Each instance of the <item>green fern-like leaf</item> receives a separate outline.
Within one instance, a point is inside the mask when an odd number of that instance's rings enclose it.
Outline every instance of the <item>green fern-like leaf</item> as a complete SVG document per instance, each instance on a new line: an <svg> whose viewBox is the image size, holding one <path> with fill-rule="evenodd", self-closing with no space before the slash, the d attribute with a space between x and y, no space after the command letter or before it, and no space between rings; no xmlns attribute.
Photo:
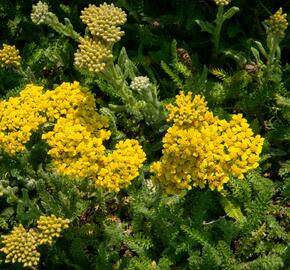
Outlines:
<svg viewBox="0 0 290 270"><path fill-rule="evenodd" d="M168 76L169 75L173 82L175 83L179 90L183 90L183 83L181 79L180 79L178 75L176 75L174 71L163 61L161 61L161 66L165 72L166 72Z"/></svg>
<svg viewBox="0 0 290 270"><path fill-rule="evenodd" d="M246 219L245 218L241 210L240 206L239 206L235 204L231 201L228 199L224 197L222 197L221 200L221 202L227 215L232 218L241 223L242 222Z"/></svg>
<svg viewBox="0 0 290 270"><path fill-rule="evenodd" d="M251 262L244 264L245 269L258 270L263 269L272 270L276 270L283 269L284 263L283 264L283 260L280 256L274 255L267 255L269 256L264 256L257 259Z"/></svg>
<svg viewBox="0 0 290 270"><path fill-rule="evenodd" d="M211 68L210 67L209 72L215 76L219 79L223 81L228 77L230 76L222 69L218 68Z"/></svg>

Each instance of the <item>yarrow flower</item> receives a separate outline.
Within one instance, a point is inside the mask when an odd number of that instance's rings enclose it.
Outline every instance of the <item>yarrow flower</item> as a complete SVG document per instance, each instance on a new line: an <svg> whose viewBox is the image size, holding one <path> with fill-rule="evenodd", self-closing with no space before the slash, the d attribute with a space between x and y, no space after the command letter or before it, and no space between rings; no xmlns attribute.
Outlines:
<svg viewBox="0 0 290 270"><path fill-rule="evenodd" d="M78 49L75 54L75 64L80 67L88 69L89 71L98 73L104 70L108 62L113 59L113 56L111 48L108 44L102 42L96 39L91 38L87 36L85 38L81 38L80 40L80 44L78 45Z"/></svg>
<svg viewBox="0 0 290 270"><path fill-rule="evenodd" d="M13 46L5 44L3 44L3 48L0 51L0 65L2 68L5 67L14 66L19 67L21 58L19 54L19 50L13 45Z"/></svg>
<svg viewBox="0 0 290 270"><path fill-rule="evenodd" d="M230 0L214 0L214 1L216 4L217 5L223 6L227 5L232 1Z"/></svg>
<svg viewBox="0 0 290 270"><path fill-rule="evenodd" d="M106 130L108 126L108 119L98 114L95 110L95 100L93 95L87 90L83 88L76 81L72 84L68 83L64 83L52 91L46 92L44 96L47 101L47 115L51 121L57 121L52 131L42 135L42 138L47 141L51 148L48 153L53 157L53 163L56 167L59 173L72 177L81 179L95 175L98 172L100 164L105 153L105 148L102 141L110 139L111 132Z"/></svg>
<svg viewBox="0 0 290 270"><path fill-rule="evenodd" d="M10 97L6 102L5 100L0 102L0 148L4 149L9 155L14 155L25 150L25 144L29 141L31 136L42 124L46 122L46 118L40 112L40 107L42 103L42 92L43 88L29 84L25 89L21 91L20 96L16 97Z"/></svg>
<svg viewBox="0 0 290 270"><path fill-rule="evenodd" d="M203 97L197 96L192 100L192 93L190 92L186 95L182 92L176 98L176 106L171 104L166 107L169 111L168 121L173 122L173 126L169 128L163 140L163 147L161 159L151 165L151 170L154 174L153 181L161 184L165 189L167 193L177 193L183 190L189 190L196 186L202 188L207 184L212 190L216 188L219 192L225 183L229 181L230 174L242 180L246 172L257 167L260 153L262 149L263 139L258 135L254 135L247 122L241 114L233 115L231 121L221 120L213 116L212 112L209 112Z"/></svg>
<svg viewBox="0 0 290 270"><path fill-rule="evenodd" d="M46 21L48 17L49 12L49 8L47 4L40 1L37 4L32 6L32 10L31 17L32 22L38 25L46 22Z"/></svg>
<svg viewBox="0 0 290 270"><path fill-rule="evenodd" d="M137 177L139 174L138 170L142 165L145 160L145 154L142 149L137 140L132 139L128 139L124 141L120 141L116 146L116 150L109 154L104 158L104 167L100 171L97 178L96 183L96 187L105 187L110 191L114 191L118 192L122 188L127 187L133 179Z"/></svg>
<svg viewBox="0 0 290 270"><path fill-rule="evenodd" d="M271 33L280 35L284 35L284 33L288 26L287 15L286 13L283 14L282 8L279 8L279 10L267 20L265 22L267 27L266 29L267 33Z"/></svg>
<svg viewBox="0 0 290 270"><path fill-rule="evenodd" d="M38 265L40 258L40 254L37 249L39 245L48 244L52 244L54 238L59 238L62 230L68 228L69 220L67 219L58 218L53 215L47 217L42 215L37 222L38 224L37 228L32 228L27 231L22 224L13 228L10 234L2 236L2 241L1 241L4 246L0 250L7 255L5 261L7 263L21 263L25 267L33 268Z"/></svg>
<svg viewBox="0 0 290 270"><path fill-rule="evenodd" d="M119 8L114 6L114 4L107 5L109 4L104 3L97 7L91 4L86 8L82 11L81 20L87 25L90 32L92 36L96 37L110 43L114 43L120 40L125 33L117 26L122 25L126 22L127 18L126 17L126 13Z"/></svg>
<svg viewBox="0 0 290 270"><path fill-rule="evenodd" d="M52 163L58 172L63 175L78 179L90 178L95 180L98 187L105 187L112 191L118 191L122 188L127 186L133 179L139 175L138 171L145 158L145 154L137 141L133 140L120 141L116 146L116 150L108 154L108 150L104 147L104 142L110 138L111 132L108 130L109 124L108 118L99 114L95 110L96 105L94 96L88 89L81 87L77 81L73 83L64 83L57 87L53 90L42 93L43 88L32 85L27 85L25 89L21 92L19 97L13 97L6 101L0 102L0 147L11 156L23 152L26 148L26 144L30 139L31 135L35 132L43 125L42 131L46 130L48 131L42 134L42 139L46 141L50 148L48 152L52 159ZM104 175L105 170L110 171L111 179ZM125 162L120 162L123 157ZM50 126L50 130L46 129Z"/></svg>
<svg viewBox="0 0 290 270"><path fill-rule="evenodd" d="M51 148L48 152L53 158L53 162L59 173L78 179L82 179L96 175L101 167L103 158L106 150L103 144L103 141L109 139L110 135L110 131L101 130L98 134L94 134L88 130L89 129L77 119L60 118L57 122L53 130L53 131L43 134L42 138L45 139Z"/></svg>
<svg viewBox="0 0 290 270"><path fill-rule="evenodd" d="M149 90L152 86L152 84L147 76L138 76L134 78L131 83L130 86L131 89L137 92L141 92L143 90Z"/></svg>
<svg viewBox="0 0 290 270"><path fill-rule="evenodd" d="M70 220L68 219L64 219L54 216L56 215L53 215L49 216L40 216L40 217L37 221L38 236L38 240L37 238L39 244L52 244L54 238L59 238L60 234L63 229L67 229L69 226Z"/></svg>

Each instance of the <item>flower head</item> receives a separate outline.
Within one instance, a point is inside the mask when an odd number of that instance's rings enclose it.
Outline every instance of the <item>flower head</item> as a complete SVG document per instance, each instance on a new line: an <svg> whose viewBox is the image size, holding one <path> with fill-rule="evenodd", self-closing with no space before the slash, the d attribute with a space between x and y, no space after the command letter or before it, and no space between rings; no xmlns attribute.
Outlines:
<svg viewBox="0 0 290 270"><path fill-rule="evenodd" d="M143 90L147 91L148 90L152 87L152 84L147 76L138 76L134 78L131 83L130 86L131 89L137 92L141 92Z"/></svg>
<svg viewBox="0 0 290 270"><path fill-rule="evenodd" d="M167 121L183 127L189 126L189 127L193 126L197 128L198 127L214 123L216 119L211 112L208 111L207 103L204 98L197 94L192 101L192 93L190 92L186 95L182 92L176 96L176 105L170 104L166 106L169 112Z"/></svg>
<svg viewBox="0 0 290 270"><path fill-rule="evenodd" d="M287 15L286 13L283 14L282 8L278 8L280 9L273 15L265 22L267 27L267 33L271 33L281 35L283 35L288 26Z"/></svg>
<svg viewBox="0 0 290 270"><path fill-rule="evenodd" d="M105 69L105 68L107 64L113 57L111 49L108 45L103 43L100 41L86 36L85 38L81 38L80 41L77 52L75 54L75 63L77 66L85 68L92 72L96 72L96 73L100 72Z"/></svg>
<svg viewBox="0 0 290 270"><path fill-rule="evenodd" d="M247 122L240 114L233 116L231 121L221 120L208 111L204 98L196 95L192 100L192 92L185 95L182 91L176 98L176 106L170 104L167 107L169 111L168 120L174 123L167 131L163 139L163 147L161 159L151 165L151 172L154 172L153 181L161 184L167 193L177 193L183 190L189 190L196 186L203 188L206 184L211 189L216 189L220 191L225 183L229 181L231 175L243 180L245 172L257 167L259 158L262 149L263 139L258 135L255 137Z"/></svg>
<svg viewBox="0 0 290 270"><path fill-rule="evenodd" d="M48 17L49 12L49 8L47 4L40 1L37 4L32 6L32 10L31 17L32 22L38 25L46 22L46 21Z"/></svg>
<svg viewBox="0 0 290 270"><path fill-rule="evenodd" d="M213 1L217 4L215 5L223 6L227 5L232 1L230 0L215 0Z"/></svg>
<svg viewBox="0 0 290 270"><path fill-rule="evenodd" d="M64 219L54 216L56 215L53 215L49 216L40 216L40 217L37 221L38 236L38 240L39 244L52 244L54 238L56 238L60 237L60 234L63 229L67 229L69 226L70 220L68 219Z"/></svg>
<svg viewBox="0 0 290 270"><path fill-rule="evenodd" d="M3 49L0 50L0 65L1 67L16 66L16 67L20 66L20 62L21 58L19 54L19 50L13 45L13 46L5 44L3 44Z"/></svg>
<svg viewBox="0 0 290 270"><path fill-rule="evenodd" d="M98 174L96 181L96 187L104 187L111 191L115 191L117 192L122 188L127 187L131 182L134 179L139 175L139 169L142 165L145 160L145 154L137 140L128 139L120 142L116 146L116 150L109 154L104 158L104 163L103 167Z"/></svg>
<svg viewBox="0 0 290 270"><path fill-rule="evenodd" d="M18 226L13 228L10 234L2 236L2 243L5 245L0 250L7 255L5 261L7 263L22 263L24 267L28 267L37 266L39 262L40 257L40 253L35 249L37 248L38 234L31 228L28 232L21 224Z"/></svg>
<svg viewBox="0 0 290 270"><path fill-rule="evenodd" d="M42 102L42 87L37 86L29 84L21 91L20 96L14 97L10 97L6 102L5 100L0 102L0 147L4 149L8 154L13 155L17 153L22 152L25 148L25 144L29 141L31 136L42 124L46 122L46 118L40 113L40 109Z"/></svg>
<svg viewBox="0 0 290 270"><path fill-rule="evenodd" d="M92 36L103 39L105 41L110 43L114 43L120 40L121 36L125 33L120 29L119 25L123 25L126 21L126 13L119 8L114 6L113 4L108 5L106 2L98 7L94 5L89 5L89 7L85 8L82 12L81 18L84 23L87 24L89 30Z"/></svg>
<svg viewBox="0 0 290 270"><path fill-rule="evenodd" d="M78 82L72 83L63 83L52 91L47 91L44 95L46 107L45 111L47 116L50 121L56 122L52 131L42 135L42 139L46 140L51 149L47 152L52 156L52 161L59 173L72 177L81 179L95 175L98 171L106 148L103 145L103 141L110 138L110 131L106 130L108 126L108 119L98 114L95 110L95 100L93 94L86 89L80 86Z"/></svg>
<svg viewBox="0 0 290 270"><path fill-rule="evenodd" d="M2 240L1 242L5 245L0 250L7 255L5 261L7 263L21 263L24 267L28 267L33 268L38 265L40 258L40 254L37 249L38 246L45 244L52 244L54 238L59 238L62 230L68 228L68 224L71 222L67 219L58 218L54 215L49 216L42 216L38 219L36 228L31 228L27 231L21 224L13 228L10 234L2 236Z"/></svg>

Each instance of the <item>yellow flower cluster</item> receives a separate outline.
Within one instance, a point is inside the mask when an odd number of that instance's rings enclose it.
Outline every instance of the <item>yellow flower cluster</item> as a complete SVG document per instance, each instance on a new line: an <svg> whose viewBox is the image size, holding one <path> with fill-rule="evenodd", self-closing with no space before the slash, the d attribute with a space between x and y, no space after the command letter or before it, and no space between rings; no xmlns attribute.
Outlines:
<svg viewBox="0 0 290 270"><path fill-rule="evenodd" d="M91 177L97 174L100 168L105 152L105 148L103 145L103 141L109 139L110 135L110 131L104 131L99 133L99 136L94 136L94 134L88 130L86 126L82 125L79 119L60 118L52 131L42 136L48 143L51 148L48 153L53 157L53 163L60 174L71 176L69 177L84 179L82 178Z"/></svg>
<svg viewBox="0 0 290 270"><path fill-rule="evenodd" d="M113 57L112 51L110 46L106 43L100 41L86 36L85 38L81 38L80 41L80 45L79 43L78 49L75 54L75 64L81 68L85 68L92 72L96 72L97 73L103 70L107 64Z"/></svg>
<svg viewBox="0 0 290 270"><path fill-rule="evenodd" d="M32 133L36 131L39 127L41 125L46 122L46 118L40 112L40 104L42 104L42 87L35 86L30 84L23 90L18 97L10 97L7 101L5 100L0 102L0 148L4 149L9 155L14 155L25 150L25 145L29 140Z"/></svg>
<svg viewBox="0 0 290 270"><path fill-rule="evenodd" d="M46 92L44 96L47 101L47 115L50 121L57 120L53 130L41 136L47 142L51 148L48 153L53 157L53 162L59 173L73 177L82 179L96 175L102 162L105 152L105 148L102 141L110 139L110 131L103 129L108 127L108 119L99 115L95 110L95 100L93 94L80 86L77 81L72 84L64 83L52 91Z"/></svg>
<svg viewBox="0 0 290 270"><path fill-rule="evenodd" d="M39 244L52 244L54 238L59 238L60 234L63 229L67 229L69 226L70 221L69 219L65 219L59 218L54 215L50 215L52 216L40 216L40 217L37 221L38 237L37 239Z"/></svg>
<svg viewBox="0 0 290 270"><path fill-rule="evenodd" d="M104 70L108 62L109 62L113 59L112 48L115 43L120 40L124 33L119 26L124 24L126 21L126 13L119 8L114 6L114 4L103 3L98 7L94 5L90 5L82 11L81 20L87 25L91 35L80 39L80 43L75 54L75 63L77 66L85 68L92 72L100 72Z"/></svg>
<svg viewBox="0 0 290 270"><path fill-rule="evenodd" d="M0 102L0 147L10 155L14 155L25 150L25 145L29 140L32 134L44 123L49 122L48 126L53 126L52 130L42 135L42 139L46 141L50 147L49 153L52 158L52 162L59 173L78 179L91 178L96 179L96 185L105 187L111 190L117 190L128 185L138 174L138 170L145 159L145 155L137 141L133 140L120 141L117 145L117 149L112 153L107 155L105 146L103 145L104 141L110 138L111 132L107 129L109 125L107 117L99 115L95 110L95 99L92 93L86 89L81 87L77 81L73 83L64 83L57 87L53 90L42 93L43 88L32 85L27 85L25 89L21 92L19 97L12 97L7 101ZM106 171L110 172L110 179L103 173Z"/></svg>
<svg viewBox="0 0 290 270"><path fill-rule="evenodd" d="M19 226L13 228L10 234L2 236L2 241L1 241L4 246L0 250L1 251L6 254L5 263L21 263L25 267L33 268L38 265L40 258L40 254L37 249L37 247L43 244L52 244L52 239L60 237L61 230L68 228L69 220L67 219L57 218L53 215L49 216L50 217L41 216L39 220L37 221L38 225L36 229L31 228L28 232L21 223Z"/></svg>
<svg viewBox="0 0 290 270"><path fill-rule="evenodd" d="M230 0L214 0L214 1L216 4L217 5L223 6L227 5L232 1Z"/></svg>
<svg viewBox="0 0 290 270"><path fill-rule="evenodd" d="M173 122L173 126L169 128L163 139L163 150L161 159L151 165L151 172L154 172L153 180L163 186L167 193L177 193L183 190L189 190L196 186L203 188L207 183L211 190L216 189L219 191L223 188L223 184L229 181L230 174L242 180L246 172L257 167L260 153L262 149L263 139L259 135L255 136L246 121L241 114L233 115L231 121L221 120L214 116L209 112L203 97L197 96L192 100L192 92L185 95L182 91L176 98L176 106L171 104L166 107L169 111L168 121Z"/></svg>
<svg viewBox="0 0 290 270"><path fill-rule="evenodd" d="M121 188L126 187L130 184L131 181L139 175L138 171L142 164L145 160L145 154L142 149L137 140L131 139L126 139L128 140L120 141L116 146L116 150L109 154L104 158L104 167L100 171L97 178L96 183L96 187L104 187L110 191L118 192Z"/></svg>
<svg viewBox="0 0 290 270"><path fill-rule="evenodd" d="M13 45L13 46L5 44L3 44L3 48L0 51L0 65L3 69L3 67L14 66L19 67L21 58L19 54L19 50Z"/></svg>
<svg viewBox="0 0 290 270"><path fill-rule="evenodd" d="M126 13L121 10L120 8L116 7L112 4L108 5L106 2L98 7L94 5L90 4L89 7L85 8L82 12L81 18L83 22L87 25L90 32L94 37L100 38L110 43L114 43L120 40L124 33L117 25L122 25L126 22L127 18L126 17Z"/></svg>
<svg viewBox="0 0 290 270"><path fill-rule="evenodd" d="M267 31L267 33L271 33L283 35L288 26L287 15L286 13L283 14L282 8L279 8L279 10L267 20L266 21L266 25L268 26Z"/></svg>

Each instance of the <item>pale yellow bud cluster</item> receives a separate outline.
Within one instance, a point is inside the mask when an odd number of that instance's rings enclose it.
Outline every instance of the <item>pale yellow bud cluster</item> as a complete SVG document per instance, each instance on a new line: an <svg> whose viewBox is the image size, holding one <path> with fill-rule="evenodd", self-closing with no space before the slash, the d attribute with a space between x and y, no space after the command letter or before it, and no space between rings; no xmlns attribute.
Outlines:
<svg viewBox="0 0 290 270"><path fill-rule="evenodd" d="M50 215L52 216L42 216L37 220L38 238L38 243L41 244L52 244L54 238L59 238L60 234L63 229L67 229L69 226L70 221L69 219L65 219L59 218L54 215Z"/></svg>
<svg viewBox="0 0 290 270"><path fill-rule="evenodd" d="M96 73L100 72L104 70L108 62L112 60L113 58L112 50L113 44L120 40L124 33L119 26L126 22L126 13L112 4L103 3L98 7L94 5L90 5L82 11L81 20L87 25L91 35L80 39L80 43L77 51L75 54L75 64L80 67Z"/></svg>
<svg viewBox="0 0 290 270"><path fill-rule="evenodd" d="M142 165L145 160L146 156L137 140L131 139L126 139L128 140L120 141L116 146L116 150L109 154L104 158L104 167L100 171L97 178L96 183L96 187L104 187L110 191L118 192L122 188L127 187L131 182L131 181L139 175L139 169Z"/></svg>
<svg viewBox="0 0 290 270"><path fill-rule="evenodd" d="M267 33L270 33L283 35L288 26L287 15L285 12L284 15L281 7L278 11L267 20L266 21L266 25L268 26L267 31Z"/></svg>
<svg viewBox="0 0 290 270"><path fill-rule="evenodd" d="M47 4L40 1L37 4L32 6L32 10L31 17L32 22L39 25L40 24L45 23L48 17L49 12L49 8Z"/></svg>
<svg viewBox="0 0 290 270"><path fill-rule="evenodd" d="M81 38L80 41L77 52L75 54L75 64L80 67L85 68L92 72L96 72L97 73L103 70L109 61L112 60L113 56L112 51L108 44L107 44L96 39L91 38L87 36L85 38Z"/></svg>
<svg viewBox="0 0 290 270"><path fill-rule="evenodd" d="M0 65L2 68L5 67L14 66L19 67L21 58L19 54L19 50L13 45L13 46L5 44L3 44L3 48L0 51Z"/></svg>
<svg viewBox="0 0 290 270"><path fill-rule="evenodd" d="M138 76L134 78L131 83L130 86L131 89L137 92L139 92L143 90L149 90L152 86L152 84L147 76Z"/></svg>
<svg viewBox="0 0 290 270"><path fill-rule="evenodd" d="M126 21L126 13L121 10L120 8L116 7L112 4L108 5L106 2L98 7L94 5L90 5L82 11L81 20L87 25L90 32L94 37L100 38L107 42L112 43L118 42L124 33L118 25L123 25Z"/></svg>
<svg viewBox="0 0 290 270"><path fill-rule="evenodd" d="M163 186L167 193L177 193L183 190L189 190L196 186L202 188L207 184L211 190L216 189L219 191L223 188L224 183L228 182L231 175L243 180L245 172L257 167L262 148L263 140L259 135L254 135L247 122L240 114L232 116L231 121L221 120L213 116L212 112L209 112L203 97L197 96L192 100L192 93L190 92L186 95L182 92L176 98L176 105L171 104L166 107L169 111L168 121L173 122L163 139L163 147L161 159L151 165L151 170L154 174L153 181L159 183Z"/></svg>
<svg viewBox="0 0 290 270"><path fill-rule="evenodd" d="M230 0L214 0L214 1L216 4L217 5L223 6L227 5L232 1Z"/></svg>
<svg viewBox="0 0 290 270"><path fill-rule="evenodd" d="M1 241L4 246L0 250L7 255L5 261L7 263L21 263L25 267L33 268L38 265L40 258L40 254L37 249L38 246L45 244L52 244L54 238L59 238L62 230L68 228L69 220L67 219L58 218L53 215L47 217L43 216L37 221L38 225L37 228L32 228L27 231L21 223L19 226L13 228L10 234L2 236L2 241Z"/></svg>

